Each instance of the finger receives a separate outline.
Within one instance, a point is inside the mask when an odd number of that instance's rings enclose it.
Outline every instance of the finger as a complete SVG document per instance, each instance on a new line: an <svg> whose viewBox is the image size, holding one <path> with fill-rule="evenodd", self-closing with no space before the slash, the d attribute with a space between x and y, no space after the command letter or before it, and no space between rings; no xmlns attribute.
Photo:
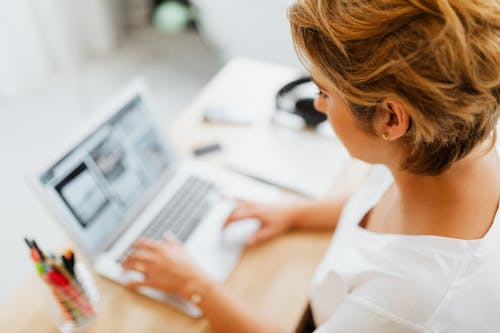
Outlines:
<svg viewBox="0 0 500 333"><path fill-rule="evenodd" d="M235 198L234 201L235 201L235 205L239 206L243 206L251 204L252 202L248 200L240 198Z"/></svg>
<svg viewBox="0 0 500 333"><path fill-rule="evenodd" d="M167 231L164 236L164 244L174 245L177 246L182 246L182 244L172 232L168 231Z"/></svg>
<svg viewBox="0 0 500 333"><path fill-rule="evenodd" d="M150 240L139 240L134 243L133 246L134 249L151 251L153 252L158 251L161 247L161 246L158 242Z"/></svg>
<svg viewBox="0 0 500 333"><path fill-rule="evenodd" d="M257 213L255 209L254 204L248 202L244 204L239 204L235 207L226 220L223 226L223 228L225 228L230 225L230 224L239 220L245 219L248 218L255 218L257 217Z"/></svg>
<svg viewBox="0 0 500 333"><path fill-rule="evenodd" d="M122 264L122 269L125 271L137 271L137 265L138 261L124 261ZM140 272L138 273L142 273L144 272Z"/></svg>
<svg viewBox="0 0 500 333"><path fill-rule="evenodd" d="M126 285L128 288L135 289L142 287L146 287L150 285L144 280L145 281L136 281L128 282Z"/></svg>
<svg viewBox="0 0 500 333"><path fill-rule="evenodd" d="M150 262L152 261L154 256L155 256L153 253L139 250L140 251L136 250L126 257L125 261L130 261L128 260L137 261Z"/></svg>
<svg viewBox="0 0 500 333"><path fill-rule="evenodd" d="M272 238L274 234L274 232L269 229L261 229L249 237L246 242L247 245L253 245L261 243L268 240Z"/></svg>
<svg viewBox="0 0 500 333"><path fill-rule="evenodd" d="M127 269L133 269L134 265L138 262L145 264L151 263L151 256L152 255L141 252L134 252L128 256L122 263L122 267L126 268Z"/></svg>

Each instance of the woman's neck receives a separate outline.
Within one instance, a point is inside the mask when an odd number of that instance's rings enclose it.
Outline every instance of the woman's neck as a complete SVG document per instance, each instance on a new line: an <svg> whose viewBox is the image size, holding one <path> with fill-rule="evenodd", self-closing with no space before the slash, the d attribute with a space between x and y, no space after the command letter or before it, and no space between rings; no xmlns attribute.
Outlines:
<svg viewBox="0 0 500 333"><path fill-rule="evenodd" d="M448 170L437 176L430 176L418 175L398 170L391 170L395 180L392 197L398 207L395 213L419 232L437 234L445 236L470 239L482 237L486 233L490 226L497 209L500 198L500 162L495 149L487 150L491 146L491 142L484 142L473 150L469 155L457 162Z"/></svg>

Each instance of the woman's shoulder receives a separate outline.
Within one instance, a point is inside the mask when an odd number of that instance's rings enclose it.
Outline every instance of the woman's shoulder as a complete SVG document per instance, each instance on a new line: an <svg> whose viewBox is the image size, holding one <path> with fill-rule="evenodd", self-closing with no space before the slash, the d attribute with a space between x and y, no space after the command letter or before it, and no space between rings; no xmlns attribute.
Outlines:
<svg viewBox="0 0 500 333"><path fill-rule="evenodd" d="M407 256L402 252L393 263L394 269L390 265L376 274L365 272L352 279L351 289L346 298L353 300L375 312L384 313L417 326L436 329L439 333L441 326L447 323L456 323L456 330L450 331L473 331L485 323L491 328L500 326L500 319L496 312L500 307L500 286L497 282L500 278L500 272L497 268L500 264L500 250L486 258L472 255L460 256L451 256L447 254L439 254L415 256ZM490 326L491 322L496 322L496 326ZM485 308L486 303L492 305ZM462 329L469 326L470 330Z"/></svg>
<svg viewBox="0 0 500 333"><path fill-rule="evenodd" d="M401 251L384 253L371 246L357 247L350 252L350 259L339 257L322 280L317 282L313 290L311 298L318 324L336 321L336 317L341 316L341 309L349 308L352 316L364 314L365 319L373 316L378 318L374 326L382 323L403 323L408 327L423 328L433 316L451 289L462 265L466 257L451 257L443 258L441 254L433 256L423 253L418 255L404 247L397 246Z"/></svg>

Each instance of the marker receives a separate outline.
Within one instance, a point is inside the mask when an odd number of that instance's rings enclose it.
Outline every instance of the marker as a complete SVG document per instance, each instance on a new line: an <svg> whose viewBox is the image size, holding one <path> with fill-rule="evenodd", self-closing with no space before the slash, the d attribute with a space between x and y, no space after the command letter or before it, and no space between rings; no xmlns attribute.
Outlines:
<svg viewBox="0 0 500 333"><path fill-rule="evenodd" d="M83 287L76 278L74 269L75 263L75 256L72 250L68 250L61 256L57 256L50 254L45 254L34 240L24 237L24 241L30 250L30 255L34 263L37 272L47 284L52 291L53 295L56 300L65 319L77 323L85 320L96 313L92 303L85 292Z"/></svg>
<svg viewBox="0 0 500 333"><path fill-rule="evenodd" d="M51 281L56 285L62 287L63 287L69 284L69 282L67 278L55 269L52 269L47 273L50 280Z"/></svg>
<svg viewBox="0 0 500 333"><path fill-rule="evenodd" d="M70 275L75 276L74 268L75 260L74 254L72 250L68 249L62 257L61 255L61 259L63 263L64 267L69 274L70 272Z"/></svg>
<svg viewBox="0 0 500 333"><path fill-rule="evenodd" d="M34 248L35 248L39 255L41 260L43 261L47 258L46 257L42 251L40 249L37 244L35 240L32 240L32 244Z"/></svg>
<svg viewBox="0 0 500 333"><path fill-rule="evenodd" d="M32 260L36 263L40 263L41 259L39 254L34 247L33 249L32 247L31 252L31 256Z"/></svg>

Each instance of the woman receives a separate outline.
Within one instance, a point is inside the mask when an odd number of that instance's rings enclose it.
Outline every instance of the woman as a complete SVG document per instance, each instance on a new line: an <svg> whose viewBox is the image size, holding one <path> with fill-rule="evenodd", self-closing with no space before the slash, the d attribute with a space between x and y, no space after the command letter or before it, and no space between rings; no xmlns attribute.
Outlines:
<svg viewBox="0 0 500 333"><path fill-rule="evenodd" d="M294 42L319 89L316 108L326 114L333 128L352 156L378 165L364 185L347 200L325 204L313 203L297 207L274 207L244 202L234 210L227 224L248 217L258 217L262 223L261 229L249 241L255 243L271 239L293 228L313 228L336 229L334 239L314 278L311 296L311 308L317 332L494 332L500 328L500 214L498 208L500 197L500 162L495 146L495 128L500 112L500 3L495 0L334 0L300 0L288 10ZM223 286L215 283L195 266L177 241L170 239L162 244L144 241L137 244L138 251L131 255L124 264L128 270L143 261L148 273L146 280L133 286L151 286L189 298L198 294L202 311L216 332L280 332L280 328L256 315Z"/></svg>

